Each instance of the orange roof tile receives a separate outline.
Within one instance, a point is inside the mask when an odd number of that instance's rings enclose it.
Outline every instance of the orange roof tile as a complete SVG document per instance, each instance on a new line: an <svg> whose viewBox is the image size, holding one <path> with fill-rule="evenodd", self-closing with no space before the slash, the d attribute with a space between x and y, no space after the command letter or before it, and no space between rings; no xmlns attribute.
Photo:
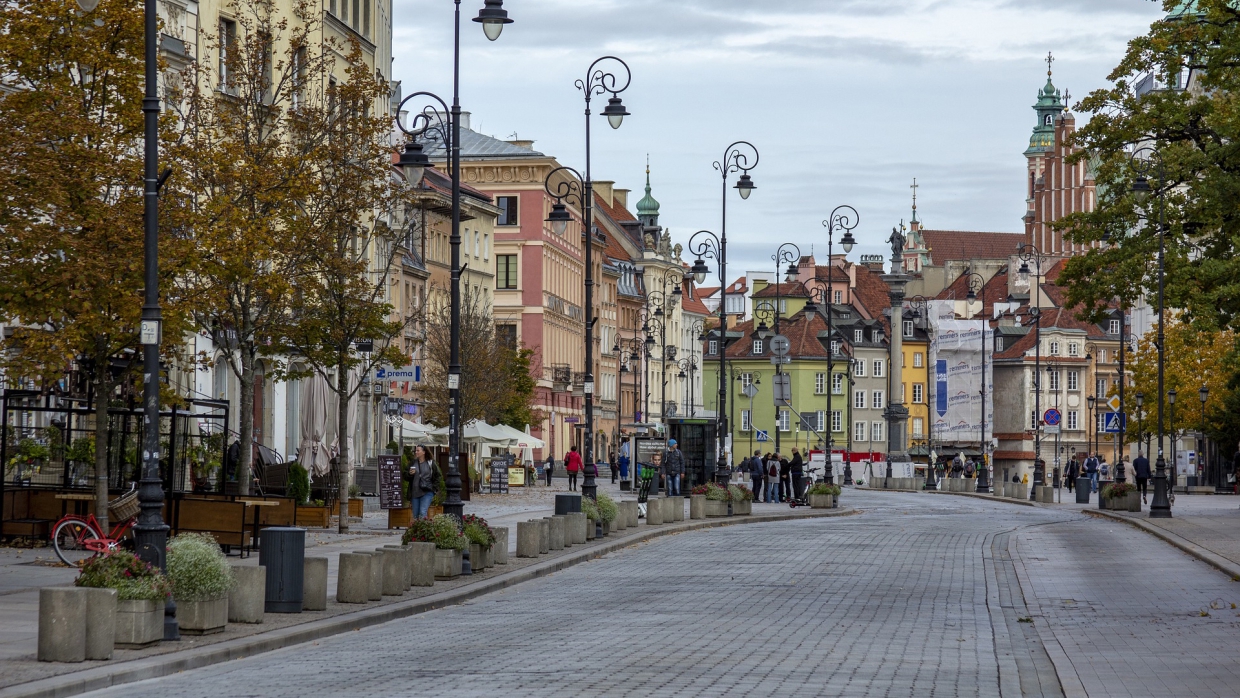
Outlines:
<svg viewBox="0 0 1240 698"><path fill-rule="evenodd" d="M922 234L934 265L941 266L948 260L988 259L1003 259L1014 253L1026 237L1021 233L1011 233L935 230L921 230Z"/></svg>

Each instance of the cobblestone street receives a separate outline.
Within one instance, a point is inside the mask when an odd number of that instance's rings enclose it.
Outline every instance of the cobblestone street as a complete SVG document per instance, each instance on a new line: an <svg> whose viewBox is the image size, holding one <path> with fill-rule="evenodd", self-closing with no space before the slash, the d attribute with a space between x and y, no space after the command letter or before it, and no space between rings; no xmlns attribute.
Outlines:
<svg viewBox="0 0 1240 698"><path fill-rule="evenodd" d="M1240 587L1220 572L1127 525L1061 510L994 503L975 498L849 491L848 504L864 511L859 516L726 527L660 539L464 604L313 643L92 694L99 696L341 696L345 695L556 696L612 695L945 696L1210 696L1235 695L1240 669L1231 657L1240 637Z"/></svg>

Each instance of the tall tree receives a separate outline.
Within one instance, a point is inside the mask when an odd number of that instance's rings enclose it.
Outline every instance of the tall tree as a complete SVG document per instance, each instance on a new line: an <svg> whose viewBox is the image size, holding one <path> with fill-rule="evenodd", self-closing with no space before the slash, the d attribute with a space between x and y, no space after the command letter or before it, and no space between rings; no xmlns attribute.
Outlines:
<svg viewBox="0 0 1240 698"><path fill-rule="evenodd" d="M307 130L307 138L313 139L308 190L298 203L302 208L306 235L303 241L309 273L298 286L283 339L285 348L299 355L313 371L326 379L337 399L338 441L335 468L337 481L343 489L348 476L349 450L348 405L365 380L349 380L350 374L369 376L375 366L384 363L408 363L395 341L412 318L392 318L390 277L396 249L390 222L402 212L403 181L393 175L392 118L375 104L388 98L390 87L364 64L359 46L354 42L345 57L345 81L328 86L325 105L306 109L302 115L313 128ZM339 496L339 531L347 531L347 497ZM372 340L375 352L357 352L357 342Z"/></svg>
<svg viewBox="0 0 1240 698"><path fill-rule="evenodd" d="M311 189L312 156L318 152L323 136L304 115L322 111L336 46L313 38L321 35L321 9L307 0L295 0L288 16L270 0L231 0L225 7L233 22L205 40L207 60L196 61L183 75L181 98L173 102L181 112L185 133L171 153L184 177L177 181L185 202L179 221L195 246L193 271L180 278L186 296L193 299L192 317L200 329L213 335L239 385L238 416L240 451L238 482L241 494L250 493L255 425L255 393L262 390L258 368L260 357L268 361L267 380L281 377L287 368L272 349L287 322L295 288L305 279L309 262L304 211L300 205Z"/></svg>
<svg viewBox="0 0 1240 698"><path fill-rule="evenodd" d="M1128 304L1143 294L1153 297L1157 292L1158 221L1166 221L1166 303L1185 310L1185 319L1200 327L1240 327L1240 164L1235 144L1240 141L1240 109L1234 97L1240 93L1240 8L1231 0L1198 0L1194 3L1163 0L1169 18L1153 23L1148 34L1132 39L1122 60L1109 76L1112 86L1092 92L1079 106L1093 116L1073 139L1082 149L1075 157L1076 162L1089 161L1096 172L1098 199L1094 211L1070 215L1057 224L1073 241L1095 245L1088 253L1068 260L1062 278L1068 287L1068 304L1083 303L1087 314L1098 314L1117 297ZM1132 187L1143 168L1154 195L1133 194ZM1134 88L1148 76L1169 87L1139 92ZM1141 149L1150 145L1161 154L1162 168ZM1194 80L1191 90L1182 89L1190 72Z"/></svg>
<svg viewBox="0 0 1240 698"><path fill-rule="evenodd" d="M96 516L107 528L107 437L109 400L120 382L131 378L140 361L135 353L143 295L142 169L144 61L142 0L103 0L92 13L82 13L73 0L8 0L0 5L0 126L0 315L15 328L4 341L3 365L9 379L32 379L42 386L60 379L76 360L92 368L95 420ZM160 237L161 273L166 280L176 276L186 242L171 234ZM168 347L178 344L186 327L175 303L164 302L163 336ZM160 132L170 134L174 125L172 115L164 114Z"/></svg>

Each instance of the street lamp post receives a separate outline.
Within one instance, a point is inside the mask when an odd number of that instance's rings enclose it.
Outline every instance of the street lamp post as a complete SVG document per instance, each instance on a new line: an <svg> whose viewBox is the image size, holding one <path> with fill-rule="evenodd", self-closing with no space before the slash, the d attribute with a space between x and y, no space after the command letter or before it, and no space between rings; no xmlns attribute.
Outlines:
<svg viewBox="0 0 1240 698"><path fill-rule="evenodd" d="M1145 414L1143 408L1144 395L1139 390L1134 396L1136 406L1138 415L1138 427L1137 440L1139 452L1142 449L1142 441L1144 434L1144 420ZM1149 448L1147 444L1144 449L1148 459Z"/></svg>
<svg viewBox="0 0 1240 698"><path fill-rule="evenodd" d="M448 124L443 124L442 111L435 121L430 120L431 113L425 110L420 114L422 131L417 130L418 116L410 130L401 129L410 137L398 162L410 184L415 186L420 183L425 171L431 164L415 136L428 131L436 131L440 136L448 154L452 193L452 219L450 237L451 288L450 293L450 353L448 371L449 409L448 440L448 472L445 478L446 499L443 506L444 512L460 520L463 516L463 502L460 497L461 481L458 461L460 448L460 391L461 383L460 338L461 277L460 250L461 241L460 142L461 119L460 90L460 0L454 0L453 99ZM500 35L504 25L512 23L503 7L503 0L485 0L485 4L473 21L481 24L488 40L495 41ZM432 98L440 106L446 106L443 100L428 92L419 92L402 101L402 105L411 98L418 95ZM464 560L470 559L466 550Z"/></svg>
<svg viewBox="0 0 1240 698"><path fill-rule="evenodd" d="M716 430L717 450L716 483L727 484L731 474L724 453L729 426L723 407L726 403L728 384L726 377L727 326L727 296L728 282L726 269L727 261L727 184L729 174L741 172L734 186L742 200L746 200L755 188L749 173L758 163L760 157L756 147L746 141L737 141L725 148L723 159L713 162L713 166L721 175L721 230L719 235L703 230L697 232L689 240L689 251L697 256L690 272L697 284L702 285L709 271L704 259L714 259L718 265L718 277L720 284L720 300L718 308L719 330L719 396L716 413Z"/></svg>
<svg viewBox="0 0 1240 698"><path fill-rule="evenodd" d="M782 285L779 278L782 269L787 265L785 280L790 283L795 280L798 274L798 262L801 255L799 248L796 244L790 242L781 244L772 258L776 268L775 281L774 332L777 337L780 333L780 320L782 315L780 305L782 298ZM778 455L780 451L780 407L776 404L775 417L775 451ZM776 363L775 375L780 375L782 371L782 363Z"/></svg>
<svg viewBox="0 0 1240 698"><path fill-rule="evenodd" d="M583 458L586 468L581 492L585 496L595 499L597 492L595 474L597 469L594 457L594 414L593 331L595 323L593 301L593 245L595 240L593 225L593 192L591 156L591 102L594 95L612 94L602 114L614 130L620 127L625 116L629 115L618 95L629 87L632 75L623 60L613 56L604 56L595 60L588 68L585 79L575 81L575 87L582 92L585 104L585 176L568 167L561 167L551 171L545 181L545 191L557 200L547 219L556 233L563 236L571 217L562 200L575 198L579 202L582 212L584 246L585 332L585 348L583 382L583 395L585 415L585 437L583 445ZM623 70L623 84L616 73L598 65L609 61L618 64ZM564 178L553 185L552 180L561 172L571 173L576 179Z"/></svg>
<svg viewBox="0 0 1240 698"><path fill-rule="evenodd" d="M1030 300L1033 305L1028 309L1035 326L1035 366L1033 374L1033 385L1035 393L1034 427L1035 437L1034 485L1042 485L1044 477L1044 464L1041 458L1042 415L1040 407L1041 386L1040 365L1041 346L1040 333L1040 281L1044 258L1041 252L1036 246L1023 242L1018 249L1018 255L1022 262L1017 272L1023 280L1027 280L1030 272L1028 261L1034 261L1037 267L1034 282L1030 284Z"/></svg>
<svg viewBox="0 0 1240 698"><path fill-rule="evenodd" d="M985 302L983 297L981 313L981 385L980 394L981 398L980 415L980 447L982 462L981 466L978 470L978 480L975 491L979 493L984 493L989 491L988 473L989 469L989 445L986 435L986 403L987 391L986 368L986 353L987 347L986 334L989 324L988 320L985 316ZM968 291L965 299L970 303L978 299L985 286L985 278L978 273L967 270L964 275L968 278Z"/></svg>
<svg viewBox="0 0 1240 698"><path fill-rule="evenodd" d="M1097 421L1095 411L1094 412L1097 402L1097 397L1091 394L1086 400L1091 427L1087 434L1087 456L1093 453L1094 443L1094 438L1096 434Z"/></svg>
<svg viewBox="0 0 1240 698"><path fill-rule="evenodd" d="M1208 471L1208 467L1205 454L1206 446L1205 423L1205 407L1208 397L1208 388L1203 384L1199 390L1199 396L1201 407L1200 436L1200 442L1197 449L1199 466L1199 471L1205 475ZM1218 483L1216 479L1215 487L1217 492ZM1204 482L1199 482L1199 484L1204 484Z"/></svg>
<svg viewBox="0 0 1240 698"><path fill-rule="evenodd" d="M833 339L833 307L834 301L832 284L834 275L833 252L834 236L837 231L842 231L841 246L845 253L850 253L856 242L851 232L859 223L859 215L855 208L846 204L835 206L827 219L821 222L828 232L828 276L823 292L822 307L828 324L828 366L827 377L828 381L833 380L833 372L835 353L830 343ZM833 463L833 451L834 439L833 432L828 423L827 428L828 440L824 469L824 480L829 483L834 483ZM827 389L827 414L829 420L831 413L831 392ZM822 281L816 277L814 281Z"/></svg>
<svg viewBox="0 0 1240 698"><path fill-rule="evenodd" d="M1164 164L1160 151L1151 147L1143 147L1133 153L1129 160L1136 175L1131 192L1143 198L1154 192L1147 176L1152 172L1157 176L1158 222L1158 298L1157 345L1157 426L1158 452L1154 481L1155 489L1154 500L1150 507L1150 518L1168 518L1172 516L1164 451L1165 353L1164 317L1165 313L1165 183Z"/></svg>
<svg viewBox="0 0 1240 698"><path fill-rule="evenodd" d="M1167 395L1169 410L1169 427L1171 458L1171 471L1170 484L1173 488L1177 483L1178 478L1177 467L1177 441L1174 416L1174 410L1177 394L1175 388L1168 390Z"/></svg>
<svg viewBox="0 0 1240 698"><path fill-rule="evenodd" d="M924 318L929 301L924 295L916 294L906 300L912 313L915 322ZM929 447L927 450L927 461L926 474L923 485L923 490L937 490L937 485L934 470L934 464L929 456ZM984 477L983 472L985 471L979 469L979 477ZM927 444L931 440L927 437ZM933 425L931 425L931 431L933 431ZM979 487L978 491L982 491Z"/></svg>

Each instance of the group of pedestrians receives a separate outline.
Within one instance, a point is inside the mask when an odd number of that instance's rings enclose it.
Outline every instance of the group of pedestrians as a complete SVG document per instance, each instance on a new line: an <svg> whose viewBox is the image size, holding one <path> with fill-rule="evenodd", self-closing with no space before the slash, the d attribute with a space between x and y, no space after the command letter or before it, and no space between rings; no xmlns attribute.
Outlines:
<svg viewBox="0 0 1240 698"><path fill-rule="evenodd" d="M753 456L742 462L739 467L740 471L749 473L755 502L776 503L789 501L791 497L802 498L805 487L805 461L798 448L793 447L790 461L777 452L763 453L756 449Z"/></svg>

